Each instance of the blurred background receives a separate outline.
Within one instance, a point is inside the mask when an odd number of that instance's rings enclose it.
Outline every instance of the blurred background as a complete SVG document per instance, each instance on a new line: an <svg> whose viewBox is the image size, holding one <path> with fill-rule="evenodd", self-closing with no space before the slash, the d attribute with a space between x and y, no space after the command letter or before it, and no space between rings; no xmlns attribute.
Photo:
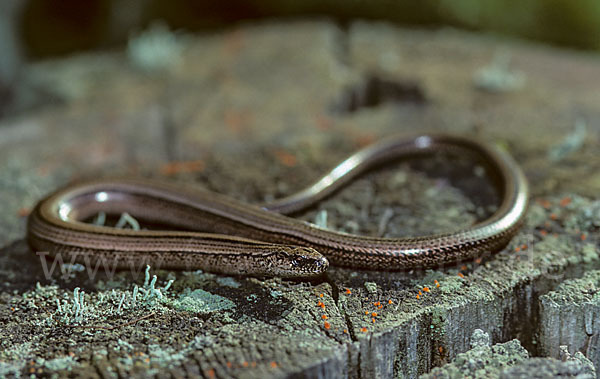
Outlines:
<svg viewBox="0 0 600 379"><path fill-rule="evenodd" d="M13 16L2 21L6 26L12 25L26 54L34 59L81 50L121 44L127 39L132 30L143 28L154 20L161 19L174 29L196 30L219 27L242 20L275 17L296 17L316 15L325 15L343 22L356 18L379 19L397 23L430 26L449 25L497 32L580 48L597 49L600 45L600 2L593 0L492 0L483 2L478 0L433 0L425 1L403 0L378 0L374 1L354 0L303 0L230 0L221 2L202 0L93 0L88 1L70 0L3 0L5 4L14 8ZM4 10L3 14L7 17L11 13Z"/></svg>
<svg viewBox="0 0 600 379"><path fill-rule="evenodd" d="M383 20L398 24L434 28L451 26L531 39L578 49L597 50L600 46L600 3L596 0L491 0L483 2L478 0L379 0L375 1L353 0L276 0L231 0L223 2L198 0L3 0L0 4L0 102L0 116L18 112L35 102L27 92L17 88L24 62L37 61L87 50L112 48L124 45L132 35L159 21L172 30L191 32L220 29L233 23L268 18L295 18L326 17L338 22L341 27L356 18Z"/></svg>

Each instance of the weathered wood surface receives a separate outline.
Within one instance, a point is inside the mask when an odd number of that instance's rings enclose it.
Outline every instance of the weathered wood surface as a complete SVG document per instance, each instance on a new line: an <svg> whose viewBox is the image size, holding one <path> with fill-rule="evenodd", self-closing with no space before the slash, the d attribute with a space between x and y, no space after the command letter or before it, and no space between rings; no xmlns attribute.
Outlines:
<svg viewBox="0 0 600 379"><path fill-rule="evenodd" d="M460 353L452 363L447 364L440 368L435 368L428 374L422 376L423 379L462 378L466 377L475 378L538 378L567 377L592 379L596 377L594 365L580 352L571 355L567 350L563 350L559 360L555 358L530 358L528 351L516 340L490 345L489 335L477 328L471 337L471 349L464 353Z"/></svg>
<svg viewBox="0 0 600 379"><path fill-rule="evenodd" d="M31 78L54 98L62 100L15 119L3 121L0 130L0 191L2 198L0 273L0 374L65 373L86 376L134 376L281 377L295 375L314 377L415 377L449 361L468 349L474 329L483 329L495 344L517 338L532 355L539 354L540 297L565 279L598 267L598 225L596 212L600 178L598 148L600 117L600 59L595 56L446 30L437 32L402 30L384 24L354 23L345 31L326 21L241 26L232 30L180 39L181 56L161 71L141 71L125 53L93 53L29 67ZM332 268L324 279L310 283L221 277L205 273L158 273L160 287L175 279L163 299L132 302L134 284L142 286L145 274L122 272L111 278L101 273L91 279L86 272L56 273L47 281L40 259L28 249L23 239L26 210L45 194L70 179L115 174L157 176L192 182L255 203L288 194L308 183L359 146L386 135L422 131L441 131L474 135L505 147L521 162L532 185L533 199L526 227L503 252L477 261L424 272L383 273L361 272ZM467 225L488 212L493 199L473 165L461 158L439 158L407 163L360 180L319 207L327 210L329 227L372 234L410 235L444 231ZM525 82L512 89L500 82L479 90L474 83L480 69L489 66L499 51L511 54L510 71L524 74ZM72 289L84 288L85 312L77 318ZM299 216L313 221L318 209Z"/></svg>
<svg viewBox="0 0 600 379"><path fill-rule="evenodd" d="M574 351L581 351L593 362L596 367L600 367L600 355L598 342L600 313L598 301L599 271L589 271L582 278L570 280L563 283L554 291L549 292L540 298L541 307L540 312L541 317L540 328L540 353L545 356L558 357L562 351L558 348L564 345L568 346Z"/></svg>

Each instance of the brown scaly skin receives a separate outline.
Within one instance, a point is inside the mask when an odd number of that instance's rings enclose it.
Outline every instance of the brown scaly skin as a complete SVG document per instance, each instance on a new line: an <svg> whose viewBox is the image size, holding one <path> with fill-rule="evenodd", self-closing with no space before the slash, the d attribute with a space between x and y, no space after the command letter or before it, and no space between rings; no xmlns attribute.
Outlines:
<svg viewBox="0 0 600 379"><path fill-rule="evenodd" d="M105 179L71 185L56 192L40 202L29 217L27 236L30 246L37 251L48 251L51 256L62 255L65 262L76 256L121 262L124 266L143 263L164 268L203 270L230 274L293 277L309 277L319 275L331 264L340 266L388 271L437 266L478 256L504 247L521 226L528 204L528 184L519 166L507 153L468 138L443 135L421 135L416 137L387 139L359 151L337 166L311 186L293 195L259 207L243 203L220 194L155 181L126 179ZM491 217L469 228L444 234L413 238L378 238L353 235L328 230L282 215L295 212L319 201L363 173L390 161L436 151L460 151L474 156L487 167L502 198L501 204ZM173 230L147 230L135 231L92 225L81 222L100 211L112 214L127 212L142 222L164 225Z"/></svg>

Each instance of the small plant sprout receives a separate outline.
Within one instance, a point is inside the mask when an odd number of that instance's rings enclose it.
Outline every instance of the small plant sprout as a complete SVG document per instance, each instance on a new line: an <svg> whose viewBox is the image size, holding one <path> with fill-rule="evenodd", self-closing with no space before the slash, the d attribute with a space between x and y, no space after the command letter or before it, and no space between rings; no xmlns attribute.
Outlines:
<svg viewBox="0 0 600 379"><path fill-rule="evenodd" d="M85 311L84 297L84 293L82 290L80 293L80 289L81 288L77 287L74 290L74 300L71 312L72 313L74 314L75 321L79 322L83 320L83 316Z"/></svg>
<svg viewBox="0 0 600 379"><path fill-rule="evenodd" d="M151 266L147 265L145 271L145 278L143 286L143 288L146 288L148 286L150 278L150 267Z"/></svg>
<svg viewBox="0 0 600 379"><path fill-rule="evenodd" d="M120 301L117 309L117 313L121 313L122 306L125 299L125 293L123 293L123 294Z"/></svg>
<svg viewBox="0 0 600 379"><path fill-rule="evenodd" d="M135 307L137 296L138 291L138 287L139 286L135 285L133 290L132 299L132 307Z"/></svg>
<svg viewBox="0 0 600 379"><path fill-rule="evenodd" d="M144 286L134 284L130 290L122 289L109 289L89 294L87 299L83 290L79 287L74 288L72 292L62 290L52 286L48 288L38 285L35 291L46 291L42 294L55 305L54 310L47 313L47 317L35 322L39 325L50 326L59 324L74 328L79 327L87 329L83 333L89 333L88 329L109 329L119 327L118 325L107 326L123 317L131 320L122 322L120 326L129 325L154 314L165 305L169 305L170 301L165 295L176 279L167 279L159 284L157 276L150 273L150 266L146 266ZM32 300L28 306L32 308L38 308ZM137 313L129 318L129 312ZM146 315L138 317L140 311Z"/></svg>
<svg viewBox="0 0 600 379"><path fill-rule="evenodd" d="M116 228L120 229L125 228L126 225L129 225L133 230L138 231L140 230L140 226L137 220L127 213L125 212L123 213L122 213L118 221L115 225L115 229Z"/></svg>
<svg viewBox="0 0 600 379"><path fill-rule="evenodd" d="M510 69L510 63L511 57L509 52L505 51L498 51L495 55L491 63L477 71L473 76L473 80L475 87L481 90L493 93L504 93L519 90L524 86L526 78L523 72Z"/></svg>
<svg viewBox="0 0 600 379"><path fill-rule="evenodd" d="M168 282L163 289L163 291L165 294L170 287L174 281L174 279L169 280Z"/></svg>
<svg viewBox="0 0 600 379"><path fill-rule="evenodd" d="M99 212L94 219L93 222L94 225L103 226L105 225L106 221L106 213L104 212Z"/></svg>
<svg viewBox="0 0 600 379"><path fill-rule="evenodd" d="M150 279L150 266L147 264L145 272L145 278L143 288L138 289L143 295L142 300L148 302L156 298L163 299L163 294L166 293L174 281L173 279L169 280L162 290L157 288L156 289L157 276L152 274L152 279ZM135 291L137 287L133 289Z"/></svg>
<svg viewBox="0 0 600 379"><path fill-rule="evenodd" d="M314 224L321 228L326 229L327 229L327 210L323 209L324 210L321 210L316 214Z"/></svg>

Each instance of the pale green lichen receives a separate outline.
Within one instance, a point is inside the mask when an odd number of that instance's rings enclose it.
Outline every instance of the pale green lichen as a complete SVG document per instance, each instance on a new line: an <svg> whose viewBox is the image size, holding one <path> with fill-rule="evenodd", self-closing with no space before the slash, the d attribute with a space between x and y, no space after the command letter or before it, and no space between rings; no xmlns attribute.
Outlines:
<svg viewBox="0 0 600 379"><path fill-rule="evenodd" d="M135 284L132 291L120 290L113 290L87 295L88 300L86 302L86 296L77 286L70 297L65 293L60 294L57 287L45 287L38 285L35 293L47 298L55 297L56 310L40 321L36 322L37 325L51 325L57 322L65 324L89 324L101 322L109 316L117 316L122 317L127 311L131 312L139 308L155 309L160 303L167 306L169 302L165 295L175 279L170 279L162 289L156 288L157 278L155 274L150 281L150 267L148 266L145 273L146 277L142 289ZM26 300L33 295L26 292L23 296ZM144 297L140 300L138 296L140 292ZM31 303L31 308L35 308L35 302Z"/></svg>
<svg viewBox="0 0 600 379"><path fill-rule="evenodd" d="M549 216L547 211L541 206L535 203L534 203L529 206L527 213L526 221L526 228L531 229L538 227L542 225L547 221Z"/></svg>
<svg viewBox="0 0 600 379"><path fill-rule="evenodd" d="M600 227L600 200L595 201L590 203L590 201L583 197L575 195L570 195L571 202L563 208L574 211L566 215L564 223L567 230L572 233L584 232L593 230L596 228Z"/></svg>
<svg viewBox="0 0 600 379"><path fill-rule="evenodd" d="M586 139L587 133L586 121L582 119L577 119L575 122L575 126L572 132L564 137L564 138L561 142L554 146L549 150L547 155L550 160L556 162L562 160L567 156L580 149L583 145Z"/></svg>
<svg viewBox="0 0 600 379"><path fill-rule="evenodd" d="M172 302L173 307L178 310L197 313L207 313L234 308L235 304L229 299L216 295L210 293L201 289L197 289L193 291L186 289L180 296L178 299Z"/></svg>
<svg viewBox="0 0 600 379"><path fill-rule="evenodd" d="M54 316L61 316L59 320L64 323L68 324L73 323L80 323L84 320L84 316L89 313L89 310L85 302L85 295L84 291L80 291L80 287L75 287L71 300L63 299L62 304L59 298L55 298L56 305L57 307L55 312L49 315L47 319L43 320L39 325L48 325L54 323ZM37 287L36 291L41 291L41 287ZM55 288L54 287L56 293L56 286Z"/></svg>
<svg viewBox="0 0 600 379"><path fill-rule="evenodd" d="M140 226L138 221L126 212L125 212L123 213L122 213L119 219L115 225L115 228L122 229L129 225L131 229L138 231L140 230Z"/></svg>
<svg viewBox="0 0 600 379"><path fill-rule="evenodd" d="M439 289L442 294L456 294L464 285L464 279L463 279L456 275L452 275L445 278L443 284Z"/></svg>
<svg viewBox="0 0 600 379"><path fill-rule="evenodd" d="M319 227L325 229L327 229L327 210L323 209L321 209L316 213L314 221L314 224Z"/></svg>
<svg viewBox="0 0 600 379"><path fill-rule="evenodd" d="M162 300L164 295L168 290L174 281L174 279L170 279L165 286L161 289L156 288L157 276L153 275L150 281L150 266L146 266L144 284L142 288L134 287L135 295L139 291L143 295L142 299L146 304L152 303L156 300Z"/></svg>
<svg viewBox="0 0 600 379"><path fill-rule="evenodd" d="M24 367L24 363L23 362L19 362L19 364L18 364L14 362L4 362L0 361L0 376L1 378L8 377L20 378L21 376L20 374L23 367Z"/></svg>
<svg viewBox="0 0 600 379"><path fill-rule="evenodd" d="M364 286L368 293L372 294L376 294L377 292L377 284L374 282L366 282L365 281Z"/></svg>
<svg viewBox="0 0 600 379"><path fill-rule="evenodd" d="M220 285L229 287L234 288L240 288L241 284L233 278L229 277L218 277L214 280Z"/></svg>
<svg viewBox="0 0 600 379"><path fill-rule="evenodd" d="M505 369L513 366L528 359L529 355L526 349L521 346L518 340L513 340L508 342L489 346L490 339L488 334L476 328L471 339L473 346L469 351L457 355L454 361L441 367L435 368L428 374L421 376L424 378L436 378L440 377L453 378L461 378L468 374L469 377L478 378L485 378L498 377L497 373Z"/></svg>
<svg viewBox="0 0 600 379"><path fill-rule="evenodd" d="M148 346L149 355L151 362L162 368L169 367L173 367L179 365L182 361L186 360L189 355L195 351L203 349L214 344L213 338L209 336L197 336L181 349L177 350L171 347L162 347L156 344L152 344Z"/></svg>
<svg viewBox="0 0 600 379"><path fill-rule="evenodd" d="M163 349L160 345L154 344L148 346L149 354L152 360L158 363L162 367L169 367L176 363L181 361L185 359L185 354L181 351L176 351L173 349L168 347Z"/></svg>
<svg viewBox="0 0 600 379"><path fill-rule="evenodd" d="M127 352L132 352L134 349L134 347L128 342L121 339L118 339L117 342L117 346L116 350L123 350Z"/></svg>
<svg viewBox="0 0 600 379"><path fill-rule="evenodd" d="M146 72L155 72L165 70L170 68L180 60L183 49L183 38L168 29L164 23L153 23L149 29L129 40L127 48L127 55L132 65Z"/></svg>
<svg viewBox="0 0 600 379"><path fill-rule="evenodd" d="M117 310L118 313L121 313L121 309L124 301L125 299L125 294L124 292L119 303ZM132 302L133 304L133 301Z"/></svg>
<svg viewBox="0 0 600 379"><path fill-rule="evenodd" d="M58 371L71 370L75 366L80 365L73 357L69 356L65 356L48 360L41 358L36 359L36 364L44 367L52 371Z"/></svg>
<svg viewBox="0 0 600 379"><path fill-rule="evenodd" d="M27 342L15 344L9 344L10 341L4 339L0 344L0 360L17 361L21 359L25 356L29 355L32 350L33 346L32 342Z"/></svg>
<svg viewBox="0 0 600 379"><path fill-rule="evenodd" d="M581 255L583 263L588 263L596 261L600 260L599 259L599 255L600 253L598 249L595 245L591 243L588 243L583 246Z"/></svg>
<svg viewBox="0 0 600 379"><path fill-rule="evenodd" d="M500 92L508 92L515 91L522 88L524 86L526 78L524 73L510 69L510 65L511 55L506 51L498 51L495 55L491 63L488 65L477 71L473 77L473 81L476 88L486 91L495 93Z"/></svg>
<svg viewBox="0 0 600 379"><path fill-rule="evenodd" d="M271 297L272 297L276 299L283 296L285 295L280 291L276 290L271 290L270 293Z"/></svg>

